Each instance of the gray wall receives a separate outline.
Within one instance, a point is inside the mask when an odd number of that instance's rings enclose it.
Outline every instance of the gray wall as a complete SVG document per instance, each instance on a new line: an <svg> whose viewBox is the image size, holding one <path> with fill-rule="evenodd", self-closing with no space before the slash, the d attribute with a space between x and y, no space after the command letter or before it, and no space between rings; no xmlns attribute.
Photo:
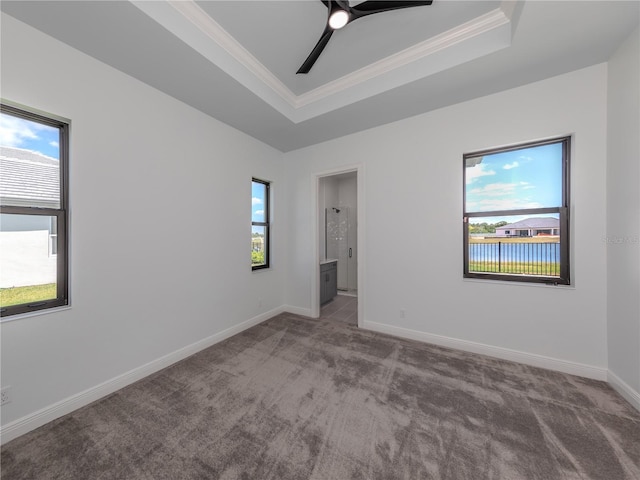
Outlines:
<svg viewBox="0 0 640 480"><path fill-rule="evenodd" d="M609 62L608 79L608 147L607 178L607 231L602 240L606 244L608 275L608 306L607 310L608 324L608 362L610 373L610 382L629 398L640 404L640 99L640 40L638 28L619 49Z"/></svg>
<svg viewBox="0 0 640 480"><path fill-rule="evenodd" d="M32 426L49 415L60 414L136 378L241 326L282 310L287 219L277 213L283 197L282 153L3 14L1 36L2 98L71 119L70 178L71 308L1 323L2 385L12 385L12 402L2 407L2 426L26 417ZM273 181L273 269L253 273L250 262L251 176ZM45 407L46 414L34 414Z"/></svg>
<svg viewBox="0 0 640 480"><path fill-rule="evenodd" d="M606 123L607 65L603 64L463 103L285 154L288 216L297 220L289 235L290 251L286 290L286 303L311 312L313 267L312 208L315 175L361 163L364 200L357 205L364 218L359 259L366 274L358 278L359 303L364 304L364 327L482 352L602 379L607 378L606 249L601 239L606 231ZM462 155L466 152L569 134L573 135L572 194L572 287L556 287L464 280L462 274ZM541 305L552 314L542 316L524 305ZM511 314L520 311L517 320Z"/></svg>

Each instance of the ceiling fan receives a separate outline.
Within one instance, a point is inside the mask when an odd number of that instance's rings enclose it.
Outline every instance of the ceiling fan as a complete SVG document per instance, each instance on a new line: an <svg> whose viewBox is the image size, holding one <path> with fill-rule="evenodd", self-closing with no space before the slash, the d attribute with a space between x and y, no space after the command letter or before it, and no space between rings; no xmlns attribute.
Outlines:
<svg viewBox="0 0 640 480"><path fill-rule="evenodd" d="M328 9L327 23L323 32L319 40L305 61L296 73L299 74L304 74L308 73L326 46L334 31L341 28L354 21L365 16L397 9L427 5L431 5L434 0L388 0L384 1L378 0L368 0L351 7L348 0L321 0Z"/></svg>

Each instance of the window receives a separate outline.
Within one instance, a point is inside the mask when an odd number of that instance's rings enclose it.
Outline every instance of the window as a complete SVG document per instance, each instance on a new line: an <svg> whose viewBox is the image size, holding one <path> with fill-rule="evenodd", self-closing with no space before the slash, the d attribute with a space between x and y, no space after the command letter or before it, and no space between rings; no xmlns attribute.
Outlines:
<svg viewBox="0 0 640 480"><path fill-rule="evenodd" d="M270 211L269 207L270 189L270 183L266 181L252 178L252 221L251 244L251 261L253 270L268 268L270 255Z"/></svg>
<svg viewBox="0 0 640 480"><path fill-rule="evenodd" d="M67 199L68 127L67 123L6 105L0 105L0 312L3 317L60 306L68 304L67 227Z"/></svg>
<svg viewBox="0 0 640 480"><path fill-rule="evenodd" d="M464 277L555 284L569 284L569 165L570 137L563 138L471 153L463 155L463 183Z"/></svg>

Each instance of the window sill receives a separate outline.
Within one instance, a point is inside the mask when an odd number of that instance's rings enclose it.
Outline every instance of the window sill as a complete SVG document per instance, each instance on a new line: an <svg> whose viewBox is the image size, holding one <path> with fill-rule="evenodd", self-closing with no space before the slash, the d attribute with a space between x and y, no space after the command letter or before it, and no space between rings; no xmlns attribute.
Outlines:
<svg viewBox="0 0 640 480"><path fill-rule="evenodd" d="M0 317L0 324L14 321L36 316L51 314L71 309L71 305L65 305L63 306L55 307L47 309L39 310L31 312L27 312L6 317Z"/></svg>
<svg viewBox="0 0 640 480"><path fill-rule="evenodd" d="M272 270L274 268L271 266L267 267L263 267L252 269L252 273L267 272Z"/></svg>
<svg viewBox="0 0 640 480"><path fill-rule="evenodd" d="M560 289L575 290L575 285L566 285L562 284L554 285L542 283L532 282L513 281L497 280L488 279L470 278L463 278L463 282L476 283L495 285L534 287L540 288L551 289Z"/></svg>

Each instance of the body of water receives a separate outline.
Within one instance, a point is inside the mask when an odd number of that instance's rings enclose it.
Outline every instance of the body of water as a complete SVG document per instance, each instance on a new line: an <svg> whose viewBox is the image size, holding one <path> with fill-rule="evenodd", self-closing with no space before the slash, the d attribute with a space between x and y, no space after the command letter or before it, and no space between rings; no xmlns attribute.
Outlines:
<svg viewBox="0 0 640 480"><path fill-rule="evenodd" d="M485 243L469 244L469 259L470 271L492 273L523 274L550 276L558 276L560 272L560 243L521 243L501 242L499 243Z"/></svg>
<svg viewBox="0 0 640 480"><path fill-rule="evenodd" d="M477 243L469 244L469 257L470 261L486 262L496 262L499 260L503 262L541 262L558 263L560 260L560 244L556 242L552 243L519 243L502 242L498 243Z"/></svg>

